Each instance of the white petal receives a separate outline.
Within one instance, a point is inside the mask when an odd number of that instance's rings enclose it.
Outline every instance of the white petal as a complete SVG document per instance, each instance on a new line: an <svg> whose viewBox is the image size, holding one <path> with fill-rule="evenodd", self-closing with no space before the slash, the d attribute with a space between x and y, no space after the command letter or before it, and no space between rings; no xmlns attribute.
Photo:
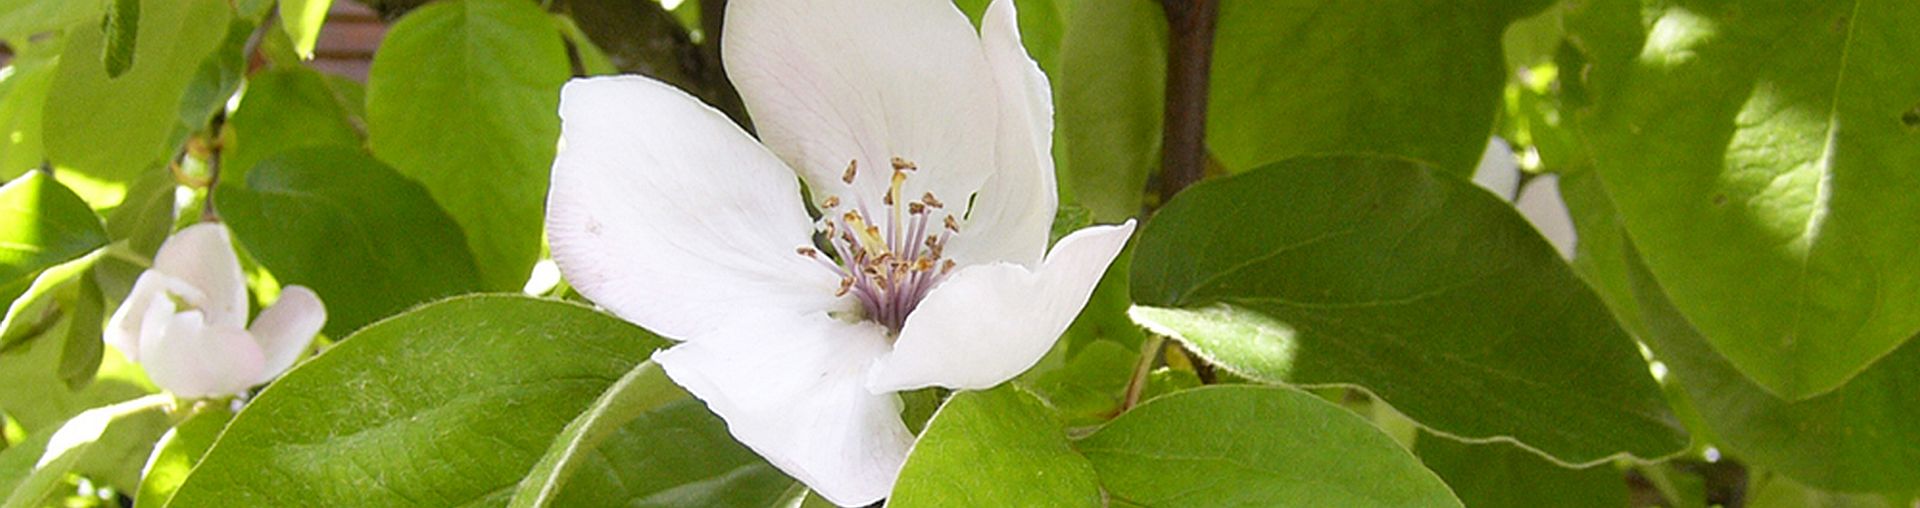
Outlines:
<svg viewBox="0 0 1920 508"><path fill-rule="evenodd" d="M323 326L327 317L324 305L313 291L304 286L286 286L275 303L262 311L253 321L248 331L258 343L263 354L264 367L252 384L262 384L281 374L296 362Z"/></svg>
<svg viewBox="0 0 1920 508"><path fill-rule="evenodd" d="M1472 178L1474 183L1507 201L1513 201L1520 177L1520 172L1512 150L1505 140L1496 135L1489 139L1488 144Z"/></svg>
<svg viewBox="0 0 1920 508"><path fill-rule="evenodd" d="M683 340L703 335L739 315L771 308L824 310L835 304L839 277L795 250L811 244L812 224L801 201L799 185L791 171L722 115L679 90L645 77L624 76L570 81L561 92L562 144L554 165L546 221L553 258L569 282L584 295L622 317L658 333Z"/></svg>
<svg viewBox="0 0 1920 508"><path fill-rule="evenodd" d="M937 385L957 389L988 389L1032 367L1048 350L1085 305L1095 285L1131 235L1135 224L1130 221L1118 226L1096 226L1079 230L1060 240L1037 272L1015 264L1003 263L966 267L933 290L910 315L891 353L879 359L869 380L868 388L875 391L897 391Z"/></svg>
<svg viewBox="0 0 1920 508"><path fill-rule="evenodd" d="M1571 218L1558 190L1557 175L1545 174L1531 179L1519 193L1515 206L1518 210L1555 248L1564 259L1572 259L1575 252L1576 235Z"/></svg>
<svg viewBox="0 0 1920 508"><path fill-rule="evenodd" d="M1028 55L1021 42L1013 0L996 0L986 11L981 28L982 45L994 75L1000 110L996 156L997 169L977 194L965 227L948 250L962 265L1005 261L1033 267L1042 259L1057 205L1051 142L1053 107L1047 78Z"/></svg>
<svg viewBox="0 0 1920 508"><path fill-rule="evenodd" d="M997 115L994 83L973 26L949 0L737 0L728 2L722 47L725 69L739 91L761 139L806 178L817 201L835 195L850 205L864 199L876 207L890 180L892 157L908 158L921 168L905 185L907 196L918 197L929 190L946 202L964 204L993 170ZM852 159L861 167L851 196L840 179Z"/></svg>
<svg viewBox="0 0 1920 508"><path fill-rule="evenodd" d="M191 301L199 298L190 291L176 291L206 314L209 325L239 328L245 327L248 310L246 281L233 248L228 229L220 223L201 223L190 226L175 233L164 242L156 255L152 269L184 282L204 295L204 301Z"/></svg>
<svg viewBox="0 0 1920 508"><path fill-rule="evenodd" d="M801 315L773 312L747 317L709 335L657 353L653 356L673 380L707 403L709 408L725 420L732 435L786 473L803 482L832 502L846 506L866 505L887 496L912 440L899 415L902 406L894 393L871 394L863 384L870 364L888 348L883 328L870 322L848 323L818 312Z"/></svg>
<svg viewBox="0 0 1920 508"><path fill-rule="evenodd" d="M154 328L154 333L164 333L166 322L175 309L171 300L166 295L166 276L151 270L141 272L127 296L110 318L103 332L103 341L118 350L131 361L139 362L139 347L144 333L150 327Z"/></svg>
<svg viewBox="0 0 1920 508"><path fill-rule="evenodd" d="M186 311L171 316L164 334L152 340L144 341L140 348L141 363L149 377L156 385L183 398L198 398L238 394L253 385L263 367L264 358L253 338L244 330L234 327L208 326L201 311Z"/></svg>

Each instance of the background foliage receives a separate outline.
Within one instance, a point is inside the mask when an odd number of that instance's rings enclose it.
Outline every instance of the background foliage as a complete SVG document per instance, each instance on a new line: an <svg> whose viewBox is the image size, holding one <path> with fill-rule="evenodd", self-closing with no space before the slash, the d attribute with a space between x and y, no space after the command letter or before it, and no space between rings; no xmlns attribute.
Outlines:
<svg viewBox="0 0 1920 508"><path fill-rule="evenodd" d="M1920 456L1920 218L1920 4L1907 0L1387 0L1017 0L1024 41L1053 86L1060 231L1137 217L1147 222L1051 355L1016 381L988 391L909 394L906 419L921 434L890 501L897 505L1920 506ZM0 181L0 413L0 501L4 506L451 505L807 506L824 502L731 439L719 419L663 378L646 358L667 341L592 308L543 270L542 212L558 131L558 89L569 77L634 71L673 83L751 125L718 60L724 0L364 0L391 23L364 83L310 65L332 0L0 0ZM319 354L242 403L173 401L100 340L101 326L170 230L216 217L233 229L259 308L285 283L316 289L331 311ZM1578 243L1561 252L1535 229L1545 218L1509 205L1523 186L1560 200ZM1197 186L1162 166L1186 157L1203 164ZM1204 145L1175 121L1180 114L1203 117ZM1174 64L1197 53L1212 58L1198 77ZM1210 40L1167 13L1210 20ZM954 0L976 23L988 0Z"/></svg>

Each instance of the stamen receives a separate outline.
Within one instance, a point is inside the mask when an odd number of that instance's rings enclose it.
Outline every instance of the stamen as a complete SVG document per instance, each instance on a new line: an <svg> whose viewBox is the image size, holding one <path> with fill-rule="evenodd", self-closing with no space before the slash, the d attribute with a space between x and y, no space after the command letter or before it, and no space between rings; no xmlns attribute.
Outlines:
<svg viewBox="0 0 1920 508"><path fill-rule="evenodd" d="M840 277L835 297L851 295L860 301L866 318L883 325L897 335L912 309L958 265L955 261L943 258L946 242L960 229L958 218L942 212L938 219L940 226L933 226L935 210L944 210L944 204L930 192L923 193L921 199L909 202L903 199L902 192L909 173L918 167L904 158L893 157L890 161L894 170L885 193L880 197L884 210L869 210L867 197L857 193L850 196L856 206L846 210L836 210L842 203L841 196L828 196L821 203L824 216L817 228L823 235L825 245L833 249L837 255L833 257L824 256L818 248L808 246L796 247L796 253L821 263ZM850 185L857 176L858 160L850 160L842 180ZM936 227L945 229L937 234L929 230Z"/></svg>

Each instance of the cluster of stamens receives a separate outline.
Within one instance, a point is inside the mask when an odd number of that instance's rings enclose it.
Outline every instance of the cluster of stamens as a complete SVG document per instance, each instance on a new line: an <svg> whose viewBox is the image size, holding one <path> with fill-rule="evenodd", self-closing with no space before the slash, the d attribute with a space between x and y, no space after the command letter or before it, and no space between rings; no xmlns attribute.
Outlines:
<svg viewBox="0 0 1920 508"><path fill-rule="evenodd" d="M914 201L902 201L902 187L909 173L918 169L912 162L896 157L891 160L893 171L889 188L881 198L884 215L877 216L870 212L865 199L855 196L857 202L843 211L838 196L829 196L822 204L821 231L836 255L830 259L813 247L799 247L798 254L819 261L842 278L836 296L852 294L862 303L867 318L897 333L910 313L934 286L955 268L956 262L942 257L948 240L961 229L951 213L945 212L945 204L929 192ZM858 172L858 161L850 161L842 177L843 183L852 184ZM937 222L933 217L936 213L942 216Z"/></svg>

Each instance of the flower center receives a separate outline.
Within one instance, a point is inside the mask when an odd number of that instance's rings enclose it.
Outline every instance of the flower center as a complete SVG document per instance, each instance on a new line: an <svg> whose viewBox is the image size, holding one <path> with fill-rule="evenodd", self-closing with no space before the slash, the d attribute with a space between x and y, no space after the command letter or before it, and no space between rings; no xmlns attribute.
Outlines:
<svg viewBox="0 0 1920 508"><path fill-rule="evenodd" d="M798 248L799 254L819 261L842 277L837 295L852 294L861 302L866 318L883 325L896 334L900 331L907 317L932 288L953 270L957 263L943 257L946 242L961 228L952 214L944 210L944 203L929 192L914 201L903 201L901 189L909 174L918 168L911 162L897 157L891 160L893 171L889 188L881 198L880 215L872 213L865 200L857 195L853 206L843 209L839 196L828 196L822 206L821 231L836 255L830 258L811 247ZM841 180L851 185L858 171L857 161L850 162Z"/></svg>

